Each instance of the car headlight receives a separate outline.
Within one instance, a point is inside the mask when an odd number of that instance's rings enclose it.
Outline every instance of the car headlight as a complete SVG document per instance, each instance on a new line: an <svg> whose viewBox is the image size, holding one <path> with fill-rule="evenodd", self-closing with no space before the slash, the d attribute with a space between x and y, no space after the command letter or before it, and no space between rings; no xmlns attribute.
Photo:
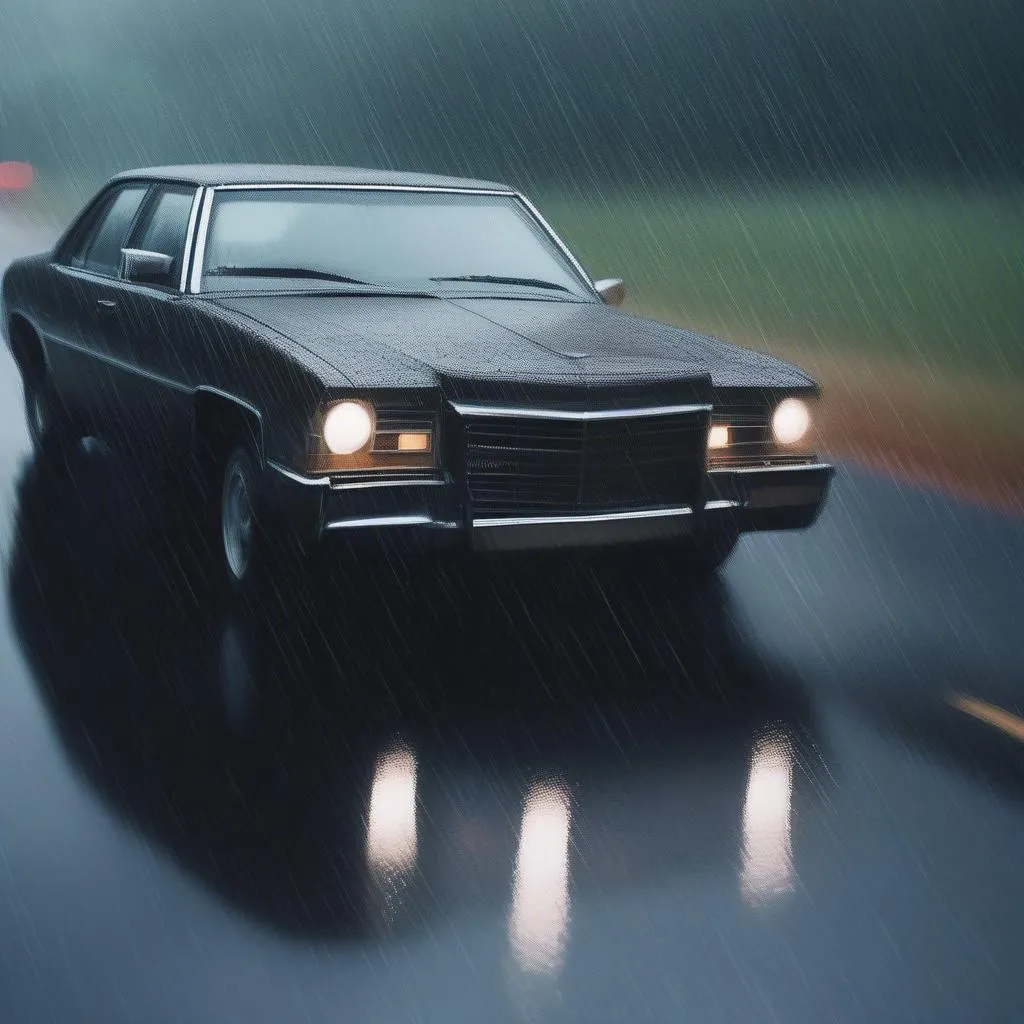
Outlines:
<svg viewBox="0 0 1024 1024"><path fill-rule="evenodd" d="M781 445L792 445L801 441L808 432L811 422L810 410L807 404L798 398L786 398L776 408L772 418L772 430L776 442Z"/></svg>
<svg viewBox="0 0 1024 1024"><path fill-rule="evenodd" d="M363 403L352 401L343 401L331 407L324 418L323 429L324 442L331 452L338 455L349 455L358 452L370 443L374 429L374 413L372 407Z"/></svg>

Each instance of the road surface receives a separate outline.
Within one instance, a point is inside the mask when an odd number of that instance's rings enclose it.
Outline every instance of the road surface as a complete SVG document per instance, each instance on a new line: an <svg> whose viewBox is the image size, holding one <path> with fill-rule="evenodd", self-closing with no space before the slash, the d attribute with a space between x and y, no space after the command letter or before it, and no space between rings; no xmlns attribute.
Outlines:
<svg viewBox="0 0 1024 1024"><path fill-rule="evenodd" d="M546 560L447 576L390 564L360 565L332 577L313 594L270 597L263 612L230 612L202 588L202 558L172 514L169 488L92 443L61 472L43 471L30 460L15 367L0 354L0 553L7 568L0 599L0 1020L21 1022L552 1021L1016 1022L1022 1018L1019 968L1024 939L1024 745L1021 741L1024 534L1020 522L844 468L822 521L806 534L746 538L717 586L693 588L670 567L638 577L627 560L597 566ZM10 225L0 224L0 259L28 244Z"/></svg>

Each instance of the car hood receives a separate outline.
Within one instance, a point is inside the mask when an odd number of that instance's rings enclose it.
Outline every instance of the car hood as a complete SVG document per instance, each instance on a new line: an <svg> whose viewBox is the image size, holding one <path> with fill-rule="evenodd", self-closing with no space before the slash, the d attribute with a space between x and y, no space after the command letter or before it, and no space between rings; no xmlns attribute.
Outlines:
<svg viewBox="0 0 1024 1024"><path fill-rule="evenodd" d="M717 387L807 388L813 382L800 370L773 357L595 303L509 299L446 299L429 297L277 294L218 298L216 303L287 337L329 363L355 387L424 386L451 380L578 383L585 385L707 378Z"/></svg>

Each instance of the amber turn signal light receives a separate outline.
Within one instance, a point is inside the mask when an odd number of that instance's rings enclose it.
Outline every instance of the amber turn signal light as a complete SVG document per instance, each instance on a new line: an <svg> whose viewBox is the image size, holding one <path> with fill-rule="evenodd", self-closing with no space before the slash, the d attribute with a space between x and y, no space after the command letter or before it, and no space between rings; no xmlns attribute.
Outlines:
<svg viewBox="0 0 1024 1024"><path fill-rule="evenodd" d="M398 434L397 445L397 450L402 451L429 451L430 447L430 434L426 432L404 432Z"/></svg>

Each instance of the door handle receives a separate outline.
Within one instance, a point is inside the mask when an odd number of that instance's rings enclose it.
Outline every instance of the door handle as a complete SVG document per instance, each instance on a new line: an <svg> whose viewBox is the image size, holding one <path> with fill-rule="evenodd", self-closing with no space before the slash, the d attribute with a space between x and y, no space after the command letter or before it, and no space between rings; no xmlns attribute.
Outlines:
<svg viewBox="0 0 1024 1024"><path fill-rule="evenodd" d="M117 309L117 304L115 300L107 299L97 299L96 305L100 312L113 312Z"/></svg>

